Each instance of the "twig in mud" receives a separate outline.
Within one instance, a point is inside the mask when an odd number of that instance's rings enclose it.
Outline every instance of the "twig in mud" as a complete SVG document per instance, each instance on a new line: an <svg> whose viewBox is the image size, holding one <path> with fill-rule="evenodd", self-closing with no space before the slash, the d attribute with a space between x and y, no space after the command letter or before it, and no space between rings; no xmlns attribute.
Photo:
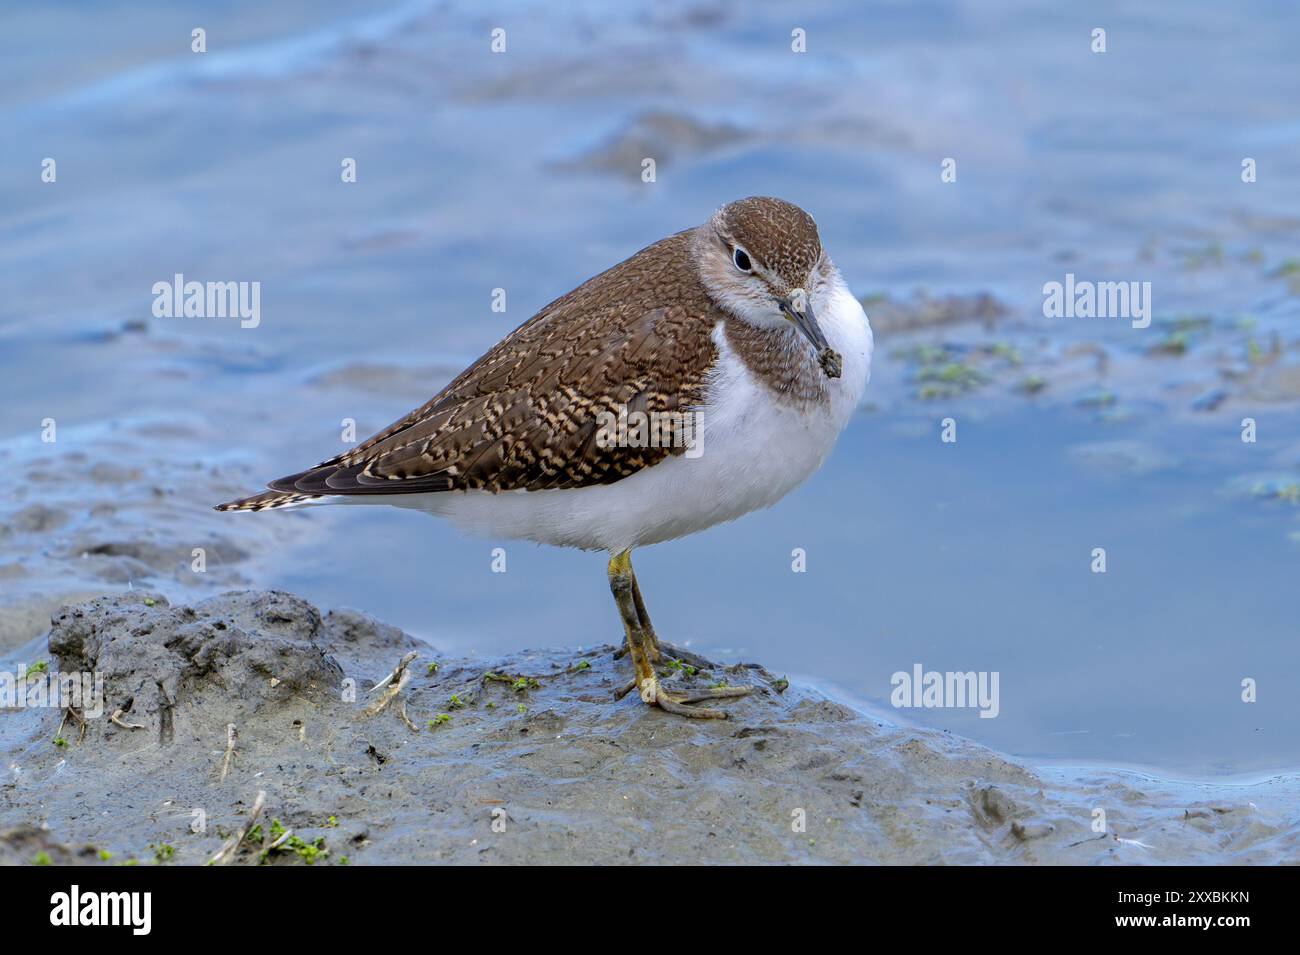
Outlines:
<svg viewBox="0 0 1300 955"><path fill-rule="evenodd" d="M586 668L575 668L569 670L557 671L537 676L518 674L512 676L508 674L501 674L494 671L487 671L480 679L480 683L495 682L509 685L518 692L530 689L537 689L541 688L540 678L552 678L556 676Z"/></svg>
<svg viewBox="0 0 1300 955"><path fill-rule="evenodd" d="M118 707L110 716L110 722L122 728L132 730L143 729L147 729L146 725L126 722L124 719L125 711Z"/></svg>
<svg viewBox="0 0 1300 955"><path fill-rule="evenodd" d="M1108 836L1105 832L1097 836L1092 837L1067 844L1065 848L1072 848L1090 842L1108 839Z"/></svg>
<svg viewBox="0 0 1300 955"><path fill-rule="evenodd" d="M367 692L372 693L390 684L395 680L400 681L410 663L418 656L418 651L410 651L400 659L395 669Z"/></svg>
<svg viewBox="0 0 1300 955"><path fill-rule="evenodd" d="M382 711L401 691L411 679L411 672L404 667L409 661L406 657L395 672L401 672L398 681L387 686L382 695L365 709L364 714L368 716L372 716Z"/></svg>
<svg viewBox="0 0 1300 955"><path fill-rule="evenodd" d="M401 718L406 725L414 732L419 732L418 727L411 720L407 714L406 707L406 703L403 699L401 703L398 711Z"/></svg>
<svg viewBox="0 0 1300 955"><path fill-rule="evenodd" d="M70 715L78 724L79 728L78 743L83 742L87 726L87 721L70 704L65 707L64 712L56 737L61 737L63 728Z"/></svg>
<svg viewBox="0 0 1300 955"><path fill-rule="evenodd" d="M264 806L266 794L264 790L259 790L247 820L243 827L209 860L208 865L223 865L230 859L240 846L260 815Z"/></svg>
<svg viewBox="0 0 1300 955"><path fill-rule="evenodd" d="M1135 839L1128 839L1120 837L1117 833L1113 838L1116 843L1124 845L1134 845L1144 849L1150 849L1154 847Z"/></svg>
<svg viewBox="0 0 1300 955"><path fill-rule="evenodd" d="M220 781L224 782L227 776L235 750L237 739L237 730L234 722L227 725L227 748L224 755L220 776Z"/></svg>

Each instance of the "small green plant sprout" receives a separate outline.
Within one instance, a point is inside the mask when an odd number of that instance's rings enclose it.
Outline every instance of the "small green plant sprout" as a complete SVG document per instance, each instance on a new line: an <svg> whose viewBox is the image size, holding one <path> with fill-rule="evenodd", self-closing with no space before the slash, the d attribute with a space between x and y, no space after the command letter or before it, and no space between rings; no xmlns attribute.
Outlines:
<svg viewBox="0 0 1300 955"><path fill-rule="evenodd" d="M519 703L517 706L517 711L520 715L527 713L527 708L525 704Z"/></svg>
<svg viewBox="0 0 1300 955"><path fill-rule="evenodd" d="M890 355L896 360L908 361L923 365L935 364L946 359L948 355L947 350L941 345L930 343L920 343L909 348L897 349Z"/></svg>
<svg viewBox="0 0 1300 955"><path fill-rule="evenodd" d="M728 682L724 679L719 679L714 681L710 684L710 688L718 689L728 687Z"/></svg>
<svg viewBox="0 0 1300 955"><path fill-rule="evenodd" d="M1118 397L1114 392L1107 390L1101 390L1084 396L1078 399L1077 404L1082 407L1093 408L1108 408L1115 405L1118 401Z"/></svg>
<svg viewBox="0 0 1300 955"><path fill-rule="evenodd" d="M1036 374L1030 374L1019 383L1018 388L1023 394L1032 395L1039 393L1047 387L1047 383L1044 378Z"/></svg>
<svg viewBox="0 0 1300 955"><path fill-rule="evenodd" d="M263 831L261 824L259 823L250 828L244 840L250 844L262 842L264 838Z"/></svg>
<svg viewBox="0 0 1300 955"><path fill-rule="evenodd" d="M1300 294L1300 260L1291 259L1283 263L1275 273L1275 277L1284 277L1287 281L1289 290L1296 294Z"/></svg>
<svg viewBox="0 0 1300 955"><path fill-rule="evenodd" d="M531 689L540 688L540 683L534 678L525 676L521 676L513 682L512 687L517 693L521 693Z"/></svg>
<svg viewBox="0 0 1300 955"><path fill-rule="evenodd" d="M789 685L788 678L784 676L772 682L771 686L780 693L784 693L788 689Z"/></svg>
<svg viewBox="0 0 1300 955"><path fill-rule="evenodd" d="M1185 315L1176 316L1172 323L1173 327L1177 330L1189 332L1208 332L1212 327L1212 321L1209 316L1201 315Z"/></svg>
<svg viewBox="0 0 1300 955"><path fill-rule="evenodd" d="M55 746L61 748L65 748L69 745L67 740L60 735L55 737L53 741Z"/></svg>
<svg viewBox="0 0 1300 955"><path fill-rule="evenodd" d="M1011 344L998 342L990 346L988 350L990 355L1001 359L1013 365L1019 365L1023 362L1021 354L1017 348Z"/></svg>
<svg viewBox="0 0 1300 955"><path fill-rule="evenodd" d="M113 854L109 851L101 848L97 853L97 857L102 861L106 862L112 860Z"/></svg>
<svg viewBox="0 0 1300 955"><path fill-rule="evenodd" d="M586 670L591 668L591 663L585 659L577 662L572 668L576 671Z"/></svg>
<svg viewBox="0 0 1300 955"><path fill-rule="evenodd" d="M328 854L324 838L320 837L309 843L296 836L291 836L282 846L293 852L303 859L307 865L311 865Z"/></svg>
<svg viewBox="0 0 1300 955"><path fill-rule="evenodd" d="M989 379L979 371L959 361L950 361L942 365L929 365L920 369L916 379L923 385L918 392L919 397L926 400L935 398L950 397L973 390L987 383Z"/></svg>
<svg viewBox="0 0 1300 955"><path fill-rule="evenodd" d="M460 699L458 695L453 694L449 699L448 704L448 708L451 710L455 710L464 708L466 704Z"/></svg>
<svg viewBox="0 0 1300 955"><path fill-rule="evenodd" d="M427 673L430 677L437 674L439 668L439 664L436 661L428 663L427 668Z"/></svg>
<svg viewBox="0 0 1300 955"><path fill-rule="evenodd" d="M1202 248L1187 250L1182 253L1183 263L1184 268L1188 270L1198 270L1209 265L1217 266L1222 265L1224 258L1224 250L1221 243L1215 241L1209 243Z"/></svg>
<svg viewBox="0 0 1300 955"><path fill-rule="evenodd" d="M1267 350L1257 341L1253 335L1247 340L1247 359L1251 365L1257 365L1270 364L1282 356L1284 350L1280 335L1274 330L1269 348Z"/></svg>
<svg viewBox="0 0 1300 955"><path fill-rule="evenodd" d="M156 605L156 600L151 597L144 597L144 604L149 607L152 607Z"/></svg>
<svg viewBox="0 0 1300 955"><path fill-rule="evenodd" d="M307 865L311 865L328 854L324 838L320 837L309 843L286 829L279 819L272 819L270 832L273 838L272 844L262 851L259 856L259 862L265 864L273 854L290 852L299 856Z"/></svg>
<svg viewBox="0 0 1300 955"><path fill-rule="evenodd" d="M349 865L350 861L349 857L345 855L340 857L337 864L345 866Z"/></svg>
<svg viewBox="0 0 1300 955"><path fill-rule="evenodd" d="M49 664L47 660L43 660L33 664L26 669L29 676L33 674L43 673L47 673Z"/></svg>
<svg viewBox="0 0 1300 955"><path fill-rule="evenodd" d="M1151 349L1154 353L1180 356L1185 354L1188 350L1190 342L1188 333L1182 329L1171 332Z"/></svg>
<svg viewBox="0 0 1300 955"><path fill-rule="evenodd" d="M683 669L683 662L679 659L670 659L666 665L669 670L676 671Z"/></svg>
<svg viewBox="0 0 1300 955"><path fill-rule="evenodd" d="M486 708L491 709L496 708L496 702L492 700L488 700L486 703Z"/></svg>
<svg viewBox="0 0 1300 955"><path fill-rule="evenodd" d="M174 858L175 852L175 847L166 843L159 843L156 845L150 844L149 848L153 851L155 864L160 864L170 861Z"/></svg>
<svg viewBox="0 0 1300 955"><path fill-rule="evenodd" d="M331 815L327 819L324 825L329 828L338 828L338 821L335 816Z"/></svg>
<svg viewBox="0 0 1300 955"><path fill-rule="evenodd" d="M32 863L33 865L42 866L50 866L52 863L51 859L48 853L44 851L38 851L34 857Z"/></svg>
<svg viewBox="0 0 1300 955"><path fill-rule="evenodd" d="M450 722L452 718L449 713L439 713L428 721L428 728L432 730L439 725L445 724Z"/></svg>
<svg viewBox="0 0 1300 955"><path fill-rule="evenodd" d="M120 865L128 867L132 867L140 865L138 859L130 858L120 863Z"/></svg>
<svg viewBox="0 0 1300 955"><path fill-rule="evenodd" d="M1300 481L1281 479L1271 479L1254 483L1250 490L1252 495L1256 497L1274 500L1295 505L1300 505Z"/></svg>

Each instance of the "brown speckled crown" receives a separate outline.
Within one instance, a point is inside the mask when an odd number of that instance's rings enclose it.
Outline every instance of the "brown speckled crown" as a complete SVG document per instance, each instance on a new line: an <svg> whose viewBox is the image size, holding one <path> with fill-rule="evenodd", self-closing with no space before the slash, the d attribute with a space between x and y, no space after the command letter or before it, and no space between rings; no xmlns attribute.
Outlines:
<svg viewBox="0 0 1300 955"><path fill-rule="evenodd" d="M789 288L804 287L823 252L815 221L799 207L783 200L771 197L750 197L727 204L720 210L719 223L723 239L742 246L752 259L784 280Z"/></svg>
<svg viewBox="0 0 1300 955"><path fill-rule="evenodd" d="M825 399L824 387L802 344L792 347L793 336L754 329L722 310L704 287L695 261L697 230L688 230L653 244L548 305L496 345L424 405L344 453L309 469L270 482L270 491L217 506L219 510L263 510L335 495L377 495L478 490L493 492L575 488L612 483L684 451L686 447L602 447L596 436L600 412L685 412L705 405L710 371L719 357L712 331L722 322L739 354L780 398L798 403ZM723 208L724 226L761 262L794 285L803 284L822 253L814 222L803 210L777 199L751 197Z"/></svg>

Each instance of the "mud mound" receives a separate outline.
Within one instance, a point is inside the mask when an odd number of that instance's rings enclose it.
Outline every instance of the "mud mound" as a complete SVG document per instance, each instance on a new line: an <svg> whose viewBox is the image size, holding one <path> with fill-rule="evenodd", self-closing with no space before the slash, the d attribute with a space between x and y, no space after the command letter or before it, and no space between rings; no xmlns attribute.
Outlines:
<svg viewBox="0 0 1300 955"><path fill-rule="evenodd" d="M285 705L297 697L318 700L327 694L336 696L343 677L342 667L314 641L321 631L321 616L311 605L290 595L272 592L244 600L237 595L224 595L191 607L171 608L163 597L99 598L84 606L61 610L53 618L48 644L60 672L87 671L103 676L105 711L120 714L118 720L86 720L88 735L93 739L99 729L107 737L134 732L121 726L122 721L156 730L160 742L170 742L180 721L186 734L201 739L202 729L215 721L237 722L255 715L266 706Z"/></svg>
<svg viewBox="0 0 1300 955"><path fill-rule="evenodd" d="M0 790L0 862L204 864L239 832L255 825L228 859L237 863L679 863L1268 862L1294 858L1300 844L1294 779L1227 786L1176 783L1112 771L1035 771L963 739L877 720L779 679L755 664L719 665L685 654L666 668L670 679L689 685L747 685L754 693L728 703L729 720L689 721L646 706L633 695L614 701L631 668L609 645L585 652L537 651L495 660L447 659L425 644L355 611L321 612L284 592L232 592L189 606L172 606L159 595L133 592L62 609L54 615L47 643L60 675L92 671L102 678L104 710L27 707L4 711L0 737L7 769ZM400 665L399 692L374 687Z"/></svg>

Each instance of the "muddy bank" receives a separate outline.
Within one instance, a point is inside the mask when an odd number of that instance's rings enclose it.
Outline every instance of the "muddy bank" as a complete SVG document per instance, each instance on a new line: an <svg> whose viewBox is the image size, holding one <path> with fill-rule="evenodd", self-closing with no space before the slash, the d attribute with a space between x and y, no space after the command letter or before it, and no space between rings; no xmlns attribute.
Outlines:
<svg viewBox="0 0 1300 955"><path fill-rule="evenodd" d="M307 530L302 522L232 527L202 504L246 485L244 470L223 462L201 463L221 437L209 426L181 419L146 418L103 427L65 428L60 442L45 444L26 438L0 444L0 465L14 475L14 485L0 501L0 654L46 632L51 614L63 604L82 601L103 593L136 586L173 588L196 599L224 589L251 585L251 558Z"/></svg>
<svg viewBox="0 0 1300 955"><path fill-rule="evenodd" d="M1295 859L1300 848L1296 780L1282 777L1250 785L1175 784L1117 771L1034 770L951 735L879 722L752 664L717 666L689 657L673 677L687 683L752 685L753 695L731 703L727 721L686 721L646 707L633 697L612 701L629 668L607 645L579 654L562 651L526 652L495 660L452 660L398 630L351 610L322 613L289 593L245 591L179 607L145 591L100 598L55 612L48 635L5 659L4 670L46 661L50 671L95 671L103 675L104 713L84 720L54 708L7 708L0 726L5 768L0 797L0 859L9 863L45 862L203 864L247 824L259 793L265 794L256 828L228 858L239 864L672 862L761 863L1262 863ZM407 683L381 708L385 691L368 692L413 650ZM1093 832L1096 810L1105 810L1107 832Z"/></svg>

